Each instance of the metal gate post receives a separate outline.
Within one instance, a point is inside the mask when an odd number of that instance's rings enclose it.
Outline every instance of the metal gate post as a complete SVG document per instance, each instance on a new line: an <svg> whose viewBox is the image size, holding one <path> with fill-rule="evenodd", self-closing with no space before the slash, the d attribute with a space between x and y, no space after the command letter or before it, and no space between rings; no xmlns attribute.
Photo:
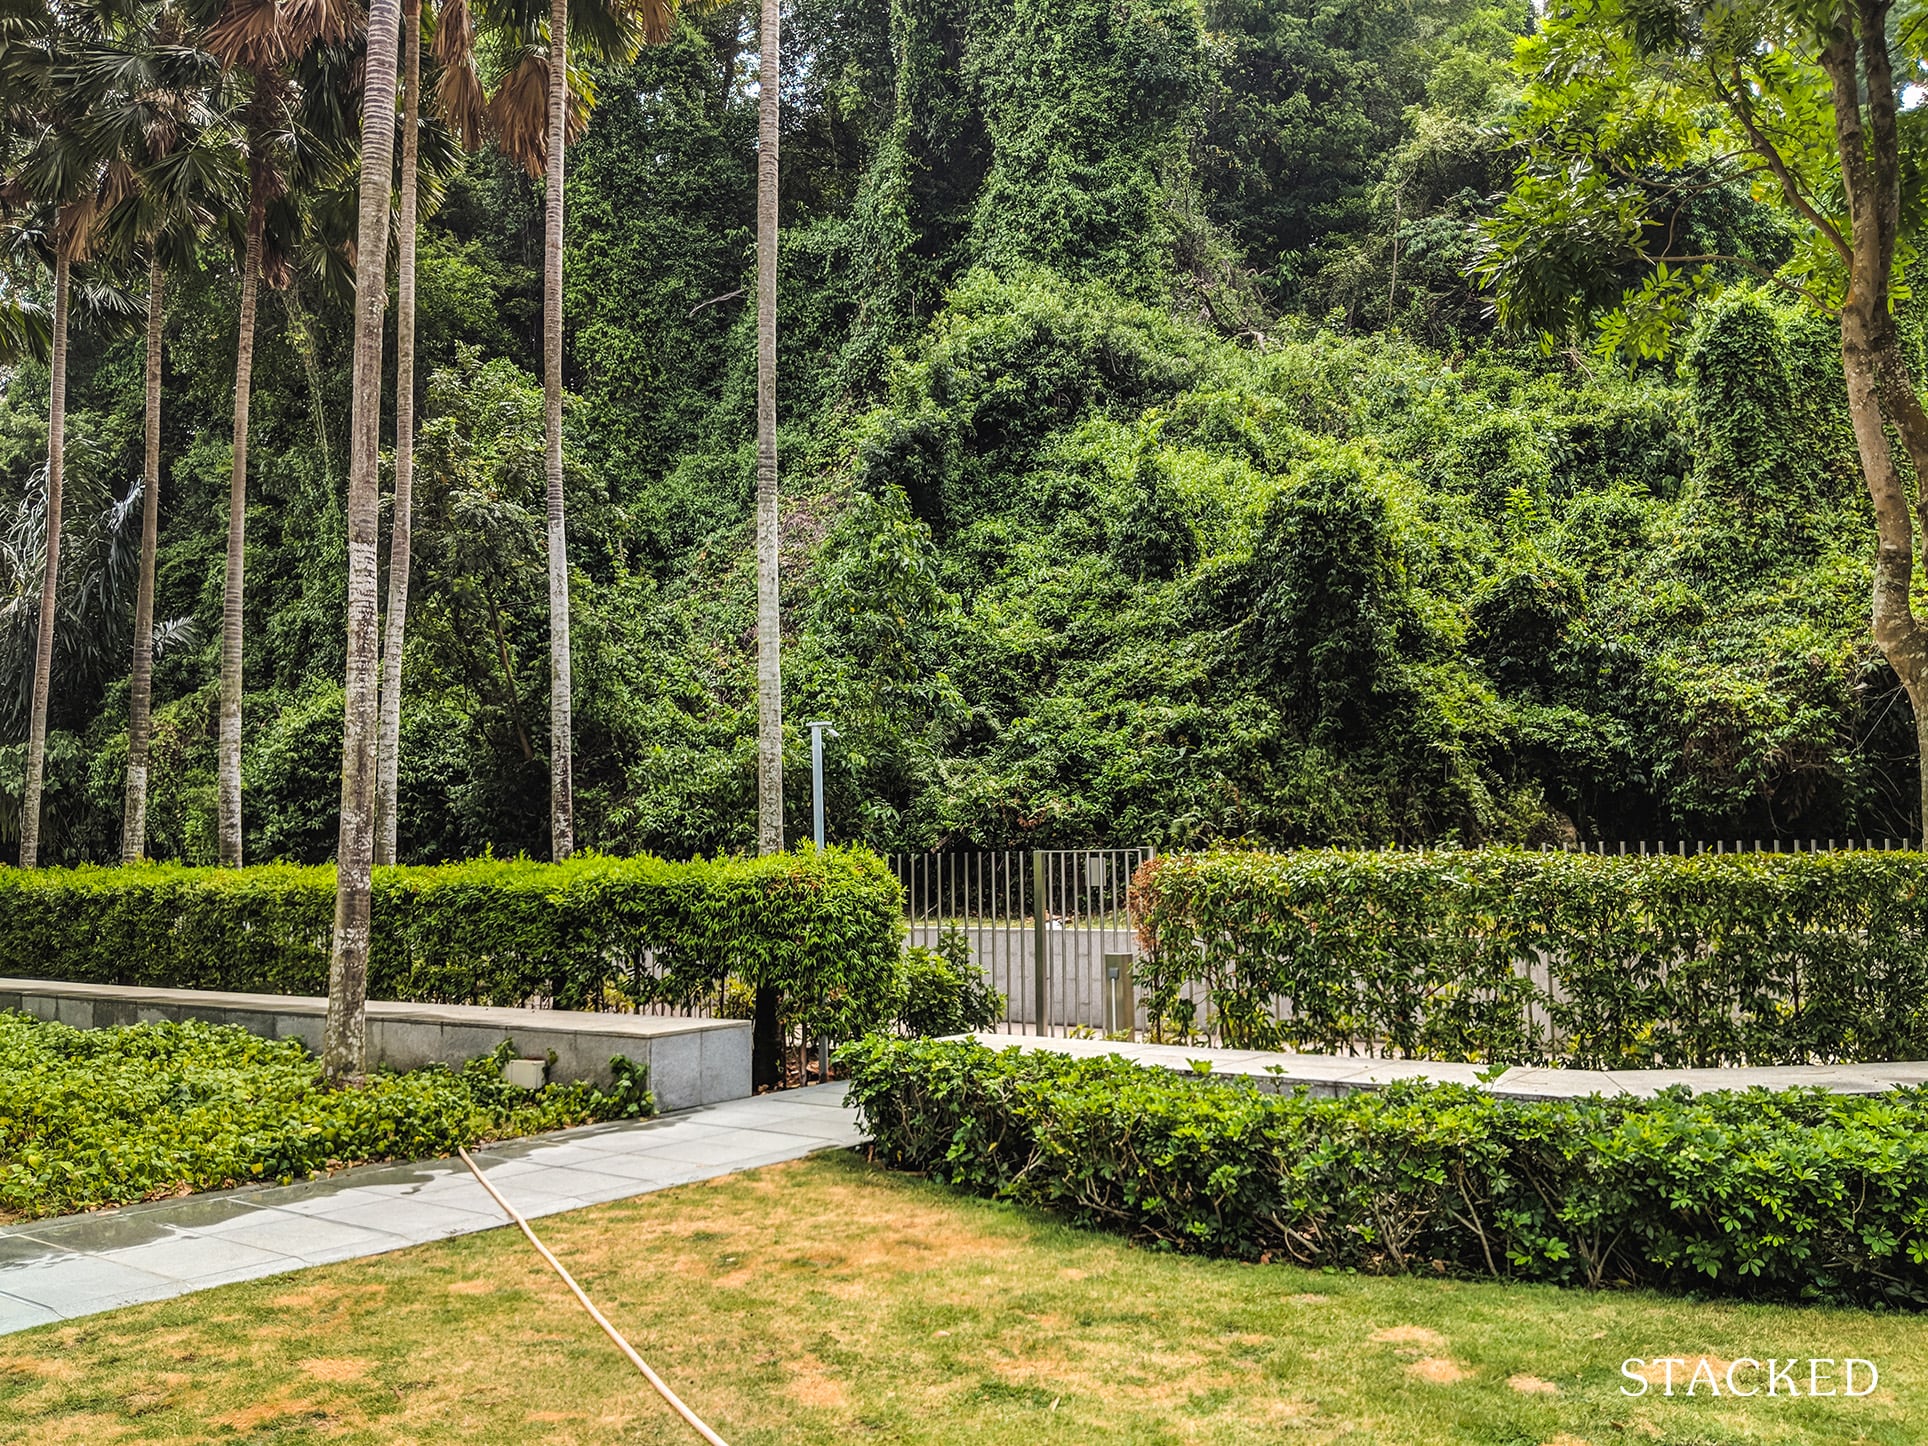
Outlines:
<svg viewBox="0 0 1928 1446"><path fill-rule="evenodd" d="M1034 951L1036 1031L1039 1036L1046 1036L1050 1033L1047 1021L1048 997L1047 874L1046 853L1041 850L1032 850L1034 901Z"/></svg>

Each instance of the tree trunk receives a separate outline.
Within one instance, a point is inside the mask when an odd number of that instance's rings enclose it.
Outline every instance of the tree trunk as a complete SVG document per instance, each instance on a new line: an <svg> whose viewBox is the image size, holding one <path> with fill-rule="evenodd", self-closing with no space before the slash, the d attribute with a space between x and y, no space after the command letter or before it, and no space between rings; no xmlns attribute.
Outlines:
<svg viewBox="0 0 1928 1446"><path fill-rule="evenodd" d="M549 118L545 194L544 319L544 364L547 496L547 541L551 658L551 735L550 742L552 858L559 861L569 858L574 846L569 588L563 486L562 391L563 343L563 265L567 79L567 0L552 0L550 18Z"/></svg>
<svg viewBox="0 0 1928 1446"><path fill-rule="evenodd" d="M340 826L337 859L337 895L322 1059L326 1077L337 1084L355 1081L365 1073L365 997L370 940L376 758L379 606L378 548L381 393L390 189L393 165L399 0L374 0L370 7L363 96L350 458L347 509L347 657Z"/></svg>
<svg viewBox="0 0 1928 1446"><path fill-rule="evenodd" d="M243 676L243 609L247 471L252 369L258 289L266 203L263 159L251 163L250 197L243 254L232 428L233 447L223 608L217 775L217 825L219 862L224 866L239 867L242 863L241 786L241 731ZM251 139L251 148L266 147L266 138Z"/></svg>
<svg viewBox="0 0 1928 1446"><path fill-rule="evenodd" d="M758 849L764 855L784 849L778 482L776 439L776 337L780 27L780 0L762 0L760 26L758 187L757 192L757 355ZM771 1088L782 1084L784 1043L778 989L761 982L756 988L753 1030L753 1087Z"/></svg>
<svg viewBox="0 0 1928 1446"><path fill-rule="evenodd" d="M1928 417L1913 384L1891 313L1893 261L1901 223L1900 166L1894 79L1884 37L1889 7L1883 0L1855 0L1837 15L1818 59L1830 77L1837 145L1849 221L1849 286L1841 308L1842 357L1851 421L1875 516L1877 539L1871 611L1873 638L1905 688L1916 720L1921 831L1928 836L1928 625L1913 611L1911 594L1916 526L1928 527ZM1910 497L1889 440L1890 425L1907 452L1916 475L1914 497Z"/></svg>
<svg viewBox="0 0 1928 1446"><path fill-rule="evenodd" d="M421 0L408 0L403 9L404 85L398 251L397 322L397 388L395 408L394 498L389 567L389 588L382 657L378 721L375 863L380 867L396 863L399 742L403 661L412 546L412 456L414 421L414 381L418 135L420 68Z"/></svg>
<svg viewBox="0 0 1928 1446"><path fill-rule="evenodd" d="M36 868L38 861L48 708L52 677L62 516L70 274L68 257L57 243L55 266L55 305L50 366L50 405L45 506L46 538L31 695L26 773L21 804L19 865L23 868Z"/></svg>
<svg viewBox="0 0 1928 1446"><path fill-rule="evenodd" d="M163 338L165 272L157 244L150 258L145 370L144 437L145 444L141 544L133 634L130 685L128 757L121 850L122 864L138 863L144 857L153 660L153 617L160 489L161 358Z"/></svg>
<svg viewBox="0 0 1928 1446"><path fill-rule="evenodd" d="M784 837L779 579L779 530L776 431L776 306L780 35L780 0L762 0L757 215L758 296L757 484L758 678L758 852L782 852Z"/></svg>

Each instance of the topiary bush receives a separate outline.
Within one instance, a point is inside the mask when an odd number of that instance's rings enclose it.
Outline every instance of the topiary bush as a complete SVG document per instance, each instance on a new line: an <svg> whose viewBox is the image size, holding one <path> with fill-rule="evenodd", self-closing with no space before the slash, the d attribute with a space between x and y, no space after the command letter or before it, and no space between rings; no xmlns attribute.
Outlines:
<svg viewBox="0 0 1928 1446"><path fill-rule="evenodd" d="M618 1060L616 1089L606 1094L583 1082L527 1091L504 1081L500 1068L512 1044L454 1071L439 1065L402 1074L377 1072L362 1089L326 1089L318 1062L298 1040L265 1041L238 1027L189 1022L84 1030L0 1012L0 1214L42 1216L256 1181L287 1181L360 1161L438 1157L477 1143L595 1121L655 1113L644 1067Z"/></svg>
<svg viewBox="0 0 1928 1446"><path fill-rule="evenodd" d="M1550 1102L1505 1100L1468 1087L1411 1085L1333 1099L1263 1093L1247 1082L1186 1076L1121 1060L990 1050L973 1041L905 1041L876 1036L841 1050L864 1127L886 1165L923 1171L968 1192L1050 1209L1166 1249L1370 1272L1484 1276L1588 1286L1640 1285L1724 1295L1917 1307L1928 1305L1928 1093L1916 1088L1873 1097L1762 1091Z"/></svg>
<svg viewBox="0 0 1928 1446"><path fill-rule="evenodd" d="M487 859L433 867L380 869L375 872L369 992L372 998L517 1006L540 994L565 1009L714 999L724 980L777 987L787 1013L812 1036L852 1037L893 1018L901 934L901 887L880 858L860 847L688 862L583 855L562 864ZM94 983L315 995L326 993L335 886L333 868L274 865L236 870L149 866L25 871L0 867L0 975Z"/></svg>
<svg viewBox="0 0 1928 1446"><path fill-rule="evenodd" d="M1928 857L1914 852L1609 856L1505 849L1172 854L1149 861L1134 878L1130 900L1145 958L1137 973L1153 1019L1172 1018L1186 980L1202 981L1210 997L1216 1033L1233 1045L1343 1052L1362 1047L1406 1056L1609 1069L1892 1060L1928 1057Z"/></svg>

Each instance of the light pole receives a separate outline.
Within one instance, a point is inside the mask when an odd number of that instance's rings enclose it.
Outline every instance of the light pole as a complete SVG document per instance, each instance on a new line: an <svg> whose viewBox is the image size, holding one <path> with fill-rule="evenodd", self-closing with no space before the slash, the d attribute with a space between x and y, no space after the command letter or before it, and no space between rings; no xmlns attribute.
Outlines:
<svg viewBox="0 0 1928 1446"><path fill-rule="evenodd" d="M813 790L813 836L816 847L821 850L825 847L825 823L823 761L823 744L825 737L836 738L841 736L829 721L807 722L811 735L811 747Z"/></svg>

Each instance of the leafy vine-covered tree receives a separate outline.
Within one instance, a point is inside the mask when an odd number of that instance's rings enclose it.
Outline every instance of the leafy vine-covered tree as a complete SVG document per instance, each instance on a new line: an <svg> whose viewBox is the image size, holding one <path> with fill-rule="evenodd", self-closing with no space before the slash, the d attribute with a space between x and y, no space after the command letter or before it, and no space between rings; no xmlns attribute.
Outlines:
<svg viewBox="0 0 1928 1446"><path fill-rule="evenodd" d="M1503 320L1557 339L1597 320L1605 348L1648 357L1665 353L1695 298L1738 280L1757 280L1838 321L1849 414L1876 527L1871 615L1874 639L1904 687L1914 711L1921 784L1921 825L1928 828L1928 625L1910 596L1918 533L1928 529L1928 417L1915 384L1895 314L1919 221L1907 180L1928 158L1928 145L1903 105L1907 91L1928 76L1928 52L1918 13L1898 11L1891 0L1831 0L1818 6L1773 0L1710 4L1700 0L1583 0L1554 10L1522 53L1521 66L1535 77L1513 129L1526 150L1512 193L1492 223L1482 267ZM1781 251L1721 235L1697 214L1697 202L1738 183L1775 205L1782 220Z"/></svg>

